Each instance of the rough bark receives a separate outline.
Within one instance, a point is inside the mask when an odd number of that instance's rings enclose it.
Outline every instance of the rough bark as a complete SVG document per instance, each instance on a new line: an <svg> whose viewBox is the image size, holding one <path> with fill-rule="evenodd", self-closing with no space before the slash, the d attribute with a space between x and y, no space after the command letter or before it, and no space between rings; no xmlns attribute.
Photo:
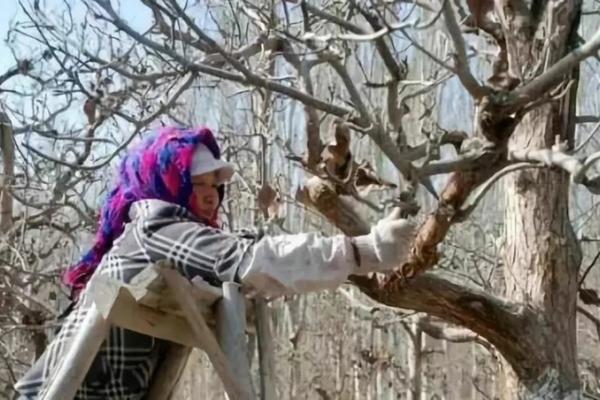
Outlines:
<svg viewBox="0 0 600 400"><path fill-rule="evenodd" d="M0 150L3 160L3 170L0 182L0 232L5 232L11 227L13 220L13 200L10 192L10 188L14 174L14 149L12 125L9 118L4 112L0 112Z"/></svg>
<svg viewBox="0 0 600 400"><path fill-rule="evenodd" d="M407 327L412 340L412 347L409 351L408 357L409 361L409 382L407 396L408 400L421 400L423 391L422 378L423 370L422 372L423 356L423 333L416 319L411 325Z"/></svg>
<svg viewBox="0 0 600 400"><path fill-rule="evenodd" d="M553 171L529 171L516 173L507 180L506 234L505 273L508 297L515 301L528 303L535 311L538 318L528 335L536 361L520 374L516 375L511 371L506 372L505 398L518 398L514 392L524 390L523 386L533 389L541 378L546 379L557 374L561 385L565 390L574 388L578 385L576 357L576 305L578 269L581 257L568 217L568 199L569 181L565 173ZM554 139L552 133L556 131L556 123L562 122L554 115L565 115L554 107L549 106L531 113L515 133L513 144L521 146L549 147Z"/></svg>
<svg viewBox="0 0 600 400"><path fill-rule="evenodd" d="M536 312L537 318L527 335L531 353L535 355L535 362L529 362L528 368L518 372L505 367L503 395L505 399L526 398L576 398L579 385L577 370L576 316L577 282L581 253L569 220L569 178L564 172L549 170L531 170L514 173L506 180L506 232L505 271L507 296L515 301L526 303ZM561 101L548 104L529 113L515 131L509 144L512 148L529 149L549 148L556 143L556 135L572 146L574 135L574 107L576 95L576 85ZM554 32L554 49L550 55L550 62L555 62L567 52L570 35L577 27L579 2L557 2L549 7L550 15L546 24L547 32ZM523 64L532 64L531 60L540 58L544 54L536 54L529 44L514 40L513 44L517 50L521 46L529 51L516 51L517 61ZM571 78L576 79L576 71Z"/></svg>
<svg viewBox="0 0 600 400"><path fill-rule="evenodd" d="M334 184L317 177L313 177L306 181L305 186L299 189L295 198L306 206L317 210L346 234L350 236L356 236L368 233L370 228L368 224L361 218L355 210L349 199L338 194Z"/></svg>

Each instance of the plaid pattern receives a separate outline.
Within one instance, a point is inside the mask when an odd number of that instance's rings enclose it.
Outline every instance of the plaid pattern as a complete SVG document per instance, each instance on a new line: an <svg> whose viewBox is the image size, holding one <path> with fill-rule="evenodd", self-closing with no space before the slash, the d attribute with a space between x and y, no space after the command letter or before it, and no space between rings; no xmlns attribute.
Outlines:
<svg viewBox="0 0 600 400"><path fill-rule="evenodd" d="M127 283L145 268L160 260L168 259L185 276L190 279L199 275L211 284L219 285L224 281L238 280L237 270L249 248L256 239L256 234L234 235L204 225L182 207L158 200L144 200L134 203L130 215L132 222L127 225L124 232L103 259L96 273L106 274ZM153 374L159 364L164 353L165 343L161 340L113 326L110 331L75 398L95 400L131 400L143 398L150 385ZM88 307L86 295L84 291L75 308L66 318L60 331L41 357L15 386L22 399L34 399L42 396L47 387L46 383L54 379L64 352L87 314Z"/></svg>

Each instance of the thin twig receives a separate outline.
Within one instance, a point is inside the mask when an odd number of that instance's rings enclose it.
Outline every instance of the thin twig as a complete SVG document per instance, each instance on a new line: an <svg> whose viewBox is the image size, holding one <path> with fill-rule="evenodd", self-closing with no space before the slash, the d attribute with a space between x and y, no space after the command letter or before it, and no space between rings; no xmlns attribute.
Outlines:
<svg viewBox="0 0 600 400"><path fill-rule="evenodd" d="M583 140L581 142L573 151L573 153L576 153L583 149L585 146L600 129L600 120L594 127L588 136Z"/></svg>
<svg viewBox="0 0 600 400"><path fill-rule="evenodd" d="M433 323L429 321L430 317L426 316L418 319L418 327L429 336L436 339L456 343L463 343L474 342L490 350L492 347L490 343L477 334L468 329L464 328L444 327Z"/></svg>
<svg viewBox="0 0 600 400"><path fill-rule="evenodd" d="M600 320L596 317L590 312L581 306L577 306L577 311L583 315L596 326L596 329L599 340L600 340Z"/></svg>
<svg viewBox="0 0 600 400"><path fill-rule="evenodd" d="M131 135L125 140L121 144L115 151L103 161L91 166L73 164L41 152L38 150L24 143L23 146L37 155L55 163L69 167L74 169L90 171L99 169L109 164L122 150L126 148L142 129L172 107L181 94L191 86L195 78L195 74L189 74L188 79L183 83L169 100L163 104L153 113L146 118L140 121L137 121L119 112L114 113L119 116L132 123L136 126Z"/></svg>
<svg viewBox="0 0 600 400"><path fill-rule="evenodd" d="M234 82L253 85L274 91L333 115L338 116L343 118L352 112L347 109L327 102L305 93L290 86L284 85L251 72L245 75L227 71L207 65L203 63L194 63L184 56L178 53L174 50L149 39L136 31L122 19L118 15L107 0L93 0L99 5L108 13L111 19L109 20L113 25L126 33L141 44L160 53L168 55L188 70L221 78Z"/></svg>
<svg viewBox="0 0 600 400"><path fill-rule="evenodd" d="M537 149L535 150L511 150L508 155L509 160L524 161L530 161L538 162L546 166L555 167L559 168L567 172L571 175L571 182L585 186L592 194L600 194L600 181L597 177L590 180L586 175L587 171L597 162L600 160L600 151L589 156L583 161L575 157L560 151L548 149Z"/></svg>
<svg viewBox="0 0 600 400"><path fill-rule="evenodd" d="M388 34L398 30L404 29L416 26L418 21L411 21L392 25L389 27L385 27L374 32L364 33L332 34L318 35L311 33L307 33L303 36L303 40L315 40L328 43L334 41L343 41L366 42L372 41L383 37Z"/></svg>
<svg viewBox="0 0 600 400"><path fill-rule="evenodd" d="M583 183L585 176L587 172L596 162L600 160L600 152L596 152L585 159L581 167L572 177L573 182L578 183Z"/></svg>
<svg viewBox="0 0 600 400"><path fill-rule="evenodd" d="M590 264L586 269L579 281L578 286L580 288L584 282L587 276L600 257L600 252L598 252Z"/></svg>
<svg viewBox="0 0 600 400"><path fill-rule="evenodd" d="M469 215L475 208L489 190L499 179L508 174L515 171L530 168L543 168L543 165L528 163L530 162L522 162L520 163L512 164L498 171L469 195L461 207L459 214L461 219Z"/></svg>
<svg viewBox="0 0 600 400"><path fill-rule="evenodd" d="M471 95L473 98L478 99L490 93L490 89L480 85L470 71L467 58L464 39L462 33L458 24L450 1L445 1L443 5L443 12L445 19L447 29L453 42L456 53L456 72L461 82L465 88Z"/></svg>
<svg viewBox="0 0 600 400"><path fill-rule="evenodd" d="M598 29L591 39L583 45L573 50L561 59L541 75L536 78L525 85L516 89L510 93L510 103L511 109L518 109L523 105L538 98L550 89L558 85L571 70L583 60L596 54L600 48L600 29Z"/></svg>

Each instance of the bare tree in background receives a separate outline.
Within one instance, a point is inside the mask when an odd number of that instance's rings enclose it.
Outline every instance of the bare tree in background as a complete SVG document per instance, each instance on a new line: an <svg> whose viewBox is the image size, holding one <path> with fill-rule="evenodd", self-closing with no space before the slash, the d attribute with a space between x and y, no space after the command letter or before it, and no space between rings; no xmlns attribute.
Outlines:
<svg viewBox="0 0 600 400"><path fill-rule="evenodd" d="M600 179L593 170L600 153L591 153L588 139L576 146L575 133L579 63L599 53L600 31L585 39L577 33L584 5L592 7L594 2L556 0L418 1L240 1L186 3L175 0L140 0L154 18L148 30L138 30L118 12L116 3L108 0L85 0L86 26L79 32L73 23L59 26L32 4L23 8L30 22L15 29L14 35L36 41L43 52L39 62L54 64L54 76L41 77L43 93L54 91L67 99L58 111L47 110L36 121L34 109L17 118L15 132L53 134L51 140L70 139L62 158L23 143L37 162L58 166L51 203L36 204L43 210L70 207L76 192L82 197L80 181L109 164L136 135L163 116L179 122L184 96L199 87L236 88L262 100L253 108L255 132L230 132L228 145L234 159L254 136L280 147L310 175L295 199L349 235L365 234L369 228L368 216L381 215L389 205L399 205L406 215L418 215L422 221L410 261L389 278L355 277L351 280L364 294L388 306L427 313L411 327L415 340L422 330L439 339L477 341L503 355L503 399L576 399L581 395L577 355L577 311L600 327L592 307L600 304L596 291L585 288L585 280L594 262L580 272L582 253L569 218L569 190L576 186L600 194ZM453 247L450 228L457 223L467 227L483 197L506 175L503 255L502 265L491 263L490 272L503 268L504 277L476 279L478 286L426 269L467 261L439 257L438 246ZM446 128L435 123L435 93L456 78L468 96L475 117L470 133ZM277 139L271 111L283 106L304 108L305 150L298 155L289 143ZM363 136L383 154L401 178L390 183L351 151ZM257 203L264 221L281 224L273 203L285 192L267 184L264 172L258 174L260 184L245 181L246 188L262 194ZM86 127L57 130L55 113L70 108L72 102L84 110ZM417 52L439 67L416 81L410 62ZM450 50L434 51L415 38L430 34L443 35ZM393 196L364 194L371 188L397 188ZM443 189L438 194L431 177L444 174ZM406 122L417 108L423 111L418 124ZM76 202L71 208L80 216L91 214ZM471 330L441 327L439 319ZM411 373L412 385L421 385L419 377ZM430 212L425 201L436 200ZM246 222L257 222L256 214ZM476 60L485 66L475 69Z"/></svg>
<svg viewBox="0 0 600 400"><path fill-rule="evenodd" d="M7 393L32 357L36 358L45 350L49 335L59 326L57 309L65 309L68 294L58 285L61 273L86 244L81 241L95 227L97 212L95 208L96 198L110 182L104 180L104 171L134 137L163 115L171 111L182 92L191 85L191 80L168 80L168 73L164 82L135 81L121 90L121 81L112 82L111 77L104 73L106 66L82 67L80 48L70 49L62 53L52 44L59 36L43 36L36 25L17 23L7 36L15 51L15 65L0 74L0 149L3 169L0 181L0 224L2 235L0 242L0 350L0 392ZM65 4L65 13L55 21L63 30L59 34L66 38L78 28L70 7ZM110 58L127 51L116 41L107 53ZM95 47L89 54L98 54L101 50ZM129 132L127 138L120 135L121 131Z"/></svg>

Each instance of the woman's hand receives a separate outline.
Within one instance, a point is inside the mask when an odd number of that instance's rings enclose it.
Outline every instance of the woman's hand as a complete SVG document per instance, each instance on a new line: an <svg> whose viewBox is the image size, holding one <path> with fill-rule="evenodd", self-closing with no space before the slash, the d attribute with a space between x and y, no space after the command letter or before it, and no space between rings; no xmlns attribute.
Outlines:
<svg viewBox="0 0 600 400"><path fill-rule="evenodd" d="M399 214L400 210L396 209L386 217L378 221L376 225L371 228L371 232L368 235L360 236L353 238L353 242L357 247L359 255L357 274L363 274L371 272L386 272L398 268L407 261L416 235L416 228L413 223L405 219L401 219Z"/></svg>

